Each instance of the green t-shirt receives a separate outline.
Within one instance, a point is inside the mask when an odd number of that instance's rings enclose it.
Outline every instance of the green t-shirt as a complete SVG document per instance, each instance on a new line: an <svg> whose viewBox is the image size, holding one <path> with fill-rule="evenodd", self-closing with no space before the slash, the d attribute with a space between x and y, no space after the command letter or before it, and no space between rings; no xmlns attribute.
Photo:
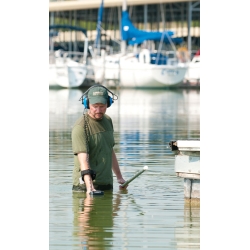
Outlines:
<svg viewBox="0 0 250 250"><path fill-rule="evenodd" d="M114 145L115 145L113 132L114 132L111 118L105 114L102 120L96 120L92 118L88 115L83 116L78 119L74 125L72 131L72 145L74 156L73 184L74 185L80 185L79 179L81 175L80 165L77 154L82 152L89 153L89 158L90 168L96 171L96 177L94 183L98 185L105 185L109 184L113 185L112 162L112 153ZM83 117L87 116L87 128L88 148L86 145L85 118Z"/></svg>

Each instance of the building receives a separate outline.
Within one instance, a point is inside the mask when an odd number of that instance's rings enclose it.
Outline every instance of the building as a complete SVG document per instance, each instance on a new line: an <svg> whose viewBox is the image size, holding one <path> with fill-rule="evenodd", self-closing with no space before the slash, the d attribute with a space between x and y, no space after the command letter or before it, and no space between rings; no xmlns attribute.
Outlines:
<svg viewBox="0 0 250 250"><path fill-rule="evenodd" d="M126 6L135 27L149 31L156 31L171 30L175 32L175 37L182 37L189 52L194 52L200 48L200 1L182 0L126 0ZM50 1L49 6L49 24L60 24L75 25L87 29L87 32L90 44L93 43L96 37L96 31L98 12L101 0L82 1L78 0L70 0L66 1ZM102 24L102 42L106 44L110 43L111 45L115 47L115 41L120 41L120 21L123 5L123 1L111 0L104 0L104 8ZM72 31L70 32L65 32L55 39L58 45L64 46L71 50L75 46L73 41L80 40L80 35L76 32Z"/></svg>

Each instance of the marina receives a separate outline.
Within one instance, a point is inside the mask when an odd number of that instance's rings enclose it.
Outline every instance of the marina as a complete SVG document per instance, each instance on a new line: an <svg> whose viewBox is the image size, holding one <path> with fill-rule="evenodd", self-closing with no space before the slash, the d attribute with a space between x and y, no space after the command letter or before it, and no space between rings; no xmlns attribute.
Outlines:
<svg viewBox="0 0 250 250"><path fill-rule="evenodd" d="M86 62L87 72L82 82L81 86L88 86L90 81L106 85L110 87L137 88L187 87L199 87L200 83L199 68L199 64L194 62L192 59L199 49L199 43L193 41L199 40L199 33L194 32L193 22L198 24L199 30L199 1L190 1L178 2L174 1L158 2L147 2L140 6L140 2L124 0L115 3L109 0L100 0L98 6L96 0L91 4L75 1L71 1L50 3L50 26L63 24L79 26L86 29L85 39L77 31L62 31L51 37L50 44L50 53L58 49L70 52L79 52L88 49ZM92 8L96 15L94 16L92 11L88 18L89 20L84 19L84 26L83 23L83 16L87 16L88 8ZM135 14L136 12L143 14L139 20ZM93 20L89 26L90 20Z"/></svg>

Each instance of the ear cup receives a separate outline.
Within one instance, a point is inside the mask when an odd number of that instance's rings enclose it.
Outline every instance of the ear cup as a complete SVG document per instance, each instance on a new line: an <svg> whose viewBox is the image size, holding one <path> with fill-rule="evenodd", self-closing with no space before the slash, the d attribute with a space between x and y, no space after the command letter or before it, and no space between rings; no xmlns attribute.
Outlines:
<svg viewBox="0 0 250 250"><path fill-rule="evenodd" d="M85 109L89 109L89 101L87 97L85 97L84 99L83 97L82 104L84 105Z"/></svg>
<svg viewBox="0 0 250 250"><path fill-rule="evenodd" d="M107 106L108 107L110 107L112 104L113 103L113 99L109 96L108 95Z"/></svg>

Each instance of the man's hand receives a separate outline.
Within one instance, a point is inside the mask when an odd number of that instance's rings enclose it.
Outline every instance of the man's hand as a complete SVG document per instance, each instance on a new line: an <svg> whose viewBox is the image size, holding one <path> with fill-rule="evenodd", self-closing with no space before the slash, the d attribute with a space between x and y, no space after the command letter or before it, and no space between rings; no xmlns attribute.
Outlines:
<svg viewBox="0 0 250 250"><path fill-rule="evenodd" d="M117 179L117 182L120 184L122 184L126 182L123 178L119 178L121 179ZM129 186L127 185L123 187L120 185L119 188L121 189L125 189Z"/></svg>

